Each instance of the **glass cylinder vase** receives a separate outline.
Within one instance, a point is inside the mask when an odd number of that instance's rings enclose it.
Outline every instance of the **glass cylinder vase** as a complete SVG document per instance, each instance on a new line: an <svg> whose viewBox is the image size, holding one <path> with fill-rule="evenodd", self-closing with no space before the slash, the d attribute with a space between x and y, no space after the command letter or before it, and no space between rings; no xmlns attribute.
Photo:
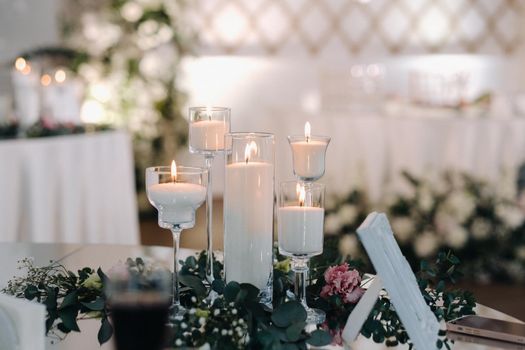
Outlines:
<svg viewBox="0 0 525 350"><path fill-rule="evenodd" d="M225 175L224 206L224 254L225 276L227 282L234 281L241 283L249 283L260 289L261 302L267 304L271 303L273 282L272 275L272 262L274 203L274 135L267 133L228 133L225 138L225 160L226 164Z"/></svg>

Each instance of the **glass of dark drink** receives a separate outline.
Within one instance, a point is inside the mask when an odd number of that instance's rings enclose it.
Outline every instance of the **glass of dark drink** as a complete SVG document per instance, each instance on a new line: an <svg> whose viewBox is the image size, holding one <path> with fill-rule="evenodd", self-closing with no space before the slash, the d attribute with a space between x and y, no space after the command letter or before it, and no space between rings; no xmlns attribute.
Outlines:
<svg viewBox="0 0 525 350"><path fill-rule="evenodd" d="M117 350L159 350L163 348L166 342L169 311L171 304L171 276L168 269L151 270L143 267L131 267L126 265L110 273L106 291L108 305L114 330L114 343Z"/></svg>

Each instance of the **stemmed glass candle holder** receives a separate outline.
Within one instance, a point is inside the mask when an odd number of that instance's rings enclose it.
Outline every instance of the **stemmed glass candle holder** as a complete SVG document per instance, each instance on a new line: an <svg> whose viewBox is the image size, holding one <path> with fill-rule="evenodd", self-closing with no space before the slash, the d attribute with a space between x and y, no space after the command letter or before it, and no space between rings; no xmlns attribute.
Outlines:
<svg viewBox="0 0 525 350"><path fill-rule="evenodd" d="M325 313L321 310L309 308L306 301L306 287L309 268L308 264L311 257L322 254L323 248L324 197L326 192L323 184L312 183L307 193L303 184L295 181L289 181L280 183L278 218L279 253L292 258L291 267L295 274L295 298L302 303L307 312L307 322L318 324L325 321Z"/></svg>
<svg viewBox="0 0 525 350"><path fill-rule="evenodd" d="M292 149L293 163L293 170L296 177L305 183L309 183L317 180L323 176L325 172L325 161L327 148L331 138L327 136L319 136L311 135L311 126L309 122L306 122L304 129L304 136L287 136Z"/></svg>
<svg viewBox="0 0 525 350"><path fill-rule="evenodd" d="M208 176L207 170L205 168L177 166L173 160L171 167L163 166L146 168L146 190L149 201L158 211L158 222L160 227L170 229L173 235L174 245L173 300L171 314L172 317L182 316L186 310L180 305L177 260L177 254L179 250L180 235L183 229L188 229L193 227L195 223L195 210L202 205L206 199Z"/></svg>
<svg viewBox="0 0 525 350"><path fill-rule="evenodd" d="M235 281L242 283L249 283L260 289L260 302L269 305L272 300L273 279L272 274L273 259L272 248L273 244L274 198L274 135L266 133L228 133L226 137L226 157L224 204L224 261L226 282Z"/></svg>
<svg viewBox="0 0 525 350"><path fill-rule="evenodd" d="M189 110L189 147L191 153L203 154L208 172L208 194L206 199L207 217L207 246L206 277L210 283L214 280L213 271L213 234L212 230L213 216L213 210L212 171L213 160L217 154L224 151L224 135L230 131L230 109L222 107L191 107Z"/></svg>

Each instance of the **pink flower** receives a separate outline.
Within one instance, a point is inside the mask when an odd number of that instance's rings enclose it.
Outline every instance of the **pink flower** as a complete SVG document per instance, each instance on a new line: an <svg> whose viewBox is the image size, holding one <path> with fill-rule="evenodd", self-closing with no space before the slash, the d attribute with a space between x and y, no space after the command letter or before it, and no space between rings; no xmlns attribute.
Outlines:
<svg viewBox="0 0 525 350"><path fill-rule="evenodd" d="M321 291L321 297L327 298L333 295L338 295L342 298L344 303L356 303L364 293L364 291L360 286L361 278L357 270L354 269L350 270L348 264L345 263L340 265L329 267L325 272L324 276L326 284Z"/></svg>

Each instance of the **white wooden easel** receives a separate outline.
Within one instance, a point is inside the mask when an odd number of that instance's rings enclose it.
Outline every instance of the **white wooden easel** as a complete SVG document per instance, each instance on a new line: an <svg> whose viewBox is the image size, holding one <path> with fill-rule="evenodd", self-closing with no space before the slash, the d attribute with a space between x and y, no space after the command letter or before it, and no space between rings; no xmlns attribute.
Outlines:
<svg viewBox="0 0 525 350"><path fill-rule="evenodd" d="M377 272L376 278L360 300L349 317L342 334L346 349L351 347L351 343L355 341L362 327L375 304L383 286L388 294L416 350L435 350L439 331L439 323L425 301L419 289L416 278L406 259L402 254L395 239L387 218L385 214L373 212L366 219L357 230L358 235L366 250Z"/></svg>

